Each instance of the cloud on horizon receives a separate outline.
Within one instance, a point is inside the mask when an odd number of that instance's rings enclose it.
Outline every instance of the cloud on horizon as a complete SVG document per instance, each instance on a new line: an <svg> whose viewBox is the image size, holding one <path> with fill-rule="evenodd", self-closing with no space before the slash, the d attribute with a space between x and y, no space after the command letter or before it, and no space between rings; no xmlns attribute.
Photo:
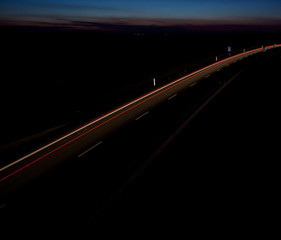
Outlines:
<svg viewBox="0 0 281 240"><path fill-rule="evenodd" d="M240 30L238 29L244 30L281 31L281 19L260 17L252 18L248 18L246 17L238 21L235 19L172 19L160 18L114 18L116 17L108 18L77 18L73 17L71 18L63 17L57 18L50 16L43 17L33 16L27 17L23 16L16 19L0 18L0 26L35 27L38 29L50 28L55 28L69 30L86 30L90 31L117 32L123 33L124 32L146 32L144 31L153 32L153 31L160 32L176 32L208 30L209 31Z"/></svg>

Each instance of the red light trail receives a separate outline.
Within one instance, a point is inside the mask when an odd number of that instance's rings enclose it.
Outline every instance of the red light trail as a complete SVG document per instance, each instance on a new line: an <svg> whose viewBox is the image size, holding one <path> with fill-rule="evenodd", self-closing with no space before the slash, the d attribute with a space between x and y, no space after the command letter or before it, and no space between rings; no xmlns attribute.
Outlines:
<svg viewBox="0 0 281 240"><path fill-rule="evenodd" d="M259 48L246 52L244 52L220 61L198 70L172 82L165 85L134 100L106 114L90 122L75 130L61 138L49 144L42 148L44 149L57 142L73 134L82 129L87 127L92 124L103 119L104 118L113 114L129 106L130 107L108 119L102 122L96 126L79 135L65 143L54 149L45 154L13 172L0 179L0 183L1 182L10 177L39 161L73 142L100 127L110 122L114 119L137 107L155 97L187 81L193 77L203 73L213 68L218 66L223 63L232 59L237 58L241 56L256 52L260 52L263 48ZM8 165L0 170L0 172L15 164L21 160L18 160L13 163ZM40 149L22 158L22 160L40 151ZM277 45L268 46L267 48L281 46L281 44ZM129 105L135 104L132 106Z"/></svg>

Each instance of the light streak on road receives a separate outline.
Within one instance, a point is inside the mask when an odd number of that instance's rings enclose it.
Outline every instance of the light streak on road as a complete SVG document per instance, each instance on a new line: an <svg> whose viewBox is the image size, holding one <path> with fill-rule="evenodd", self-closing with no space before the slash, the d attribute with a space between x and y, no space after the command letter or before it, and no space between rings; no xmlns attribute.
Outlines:
<svg viewBox="0 0 281 240"><path fill-rule="evenodd" d="M257 53L262 51L262 47L232 56L220 61L200 69L196 71L178 79L140 97L110 112L90 122L75 130L56 140L33 152L5 166L0 169L0 173L30 157L46 149L59 142L64 140L69 137L73 136L74 138L51 150L34 160L1 178L0 181L1 182L39 161L52 154L80 138L117 118L122 115L131 110L136 108L144 103L169 90L181 84L186 82L192 78L201 74L207 71L217 67L222 68L224 63L229 62L227 65L234 62L230 60L236 59L240 57L249 55ZM74 134L81 132L95 123L99 124L82 133L77 136ZM281 46L281 44L269 46L266 48L268 49ZM93 148L100 144L101 142L92 147ZM139 118L148 113L147 111L146 113L139 117ZM195 81L191 86L196 83ZM87 151L87 152L91 150L91 148Z"/></svg>

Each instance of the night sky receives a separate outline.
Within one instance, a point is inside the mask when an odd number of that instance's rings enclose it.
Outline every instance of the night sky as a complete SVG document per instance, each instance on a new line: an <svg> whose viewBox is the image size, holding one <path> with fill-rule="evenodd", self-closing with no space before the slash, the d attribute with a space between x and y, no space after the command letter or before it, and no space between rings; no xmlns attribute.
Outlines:
<svg viewBox="0 0 281 240"><path fill-rule="evenodd" d="M281 0L171 0L0 0L0 19L1 25L24 25L47 26L58 26L70 28L87 28L98 29L103 27L97 23L102 24L155 26L196 25L248 25L281 25Z"/></svg>

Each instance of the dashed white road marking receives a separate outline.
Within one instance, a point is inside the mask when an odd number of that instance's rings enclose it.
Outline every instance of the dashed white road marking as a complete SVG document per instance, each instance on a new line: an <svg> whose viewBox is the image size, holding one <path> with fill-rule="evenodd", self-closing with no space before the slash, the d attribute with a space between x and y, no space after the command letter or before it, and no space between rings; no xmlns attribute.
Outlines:
<svg viewBox="0 0 281 240"><path fill-rule="evenodd" d="M82 153L83 154L78 155L79 158L90 151L98 146L103 142L101 141L99 142L93 146Z"/></svg>
<svg viewBox="0 0 281 240"><path fill-rule="evenodd" d="M149 113L149 111L146 112L134 120L136 120L136 121L140 119Z"/></svg>
<svg viewBox="0 0 281 240"><path fill-rule="evenodd" d="M172 96L167 99L170 100L177 96L177 93Z"/></svg>

